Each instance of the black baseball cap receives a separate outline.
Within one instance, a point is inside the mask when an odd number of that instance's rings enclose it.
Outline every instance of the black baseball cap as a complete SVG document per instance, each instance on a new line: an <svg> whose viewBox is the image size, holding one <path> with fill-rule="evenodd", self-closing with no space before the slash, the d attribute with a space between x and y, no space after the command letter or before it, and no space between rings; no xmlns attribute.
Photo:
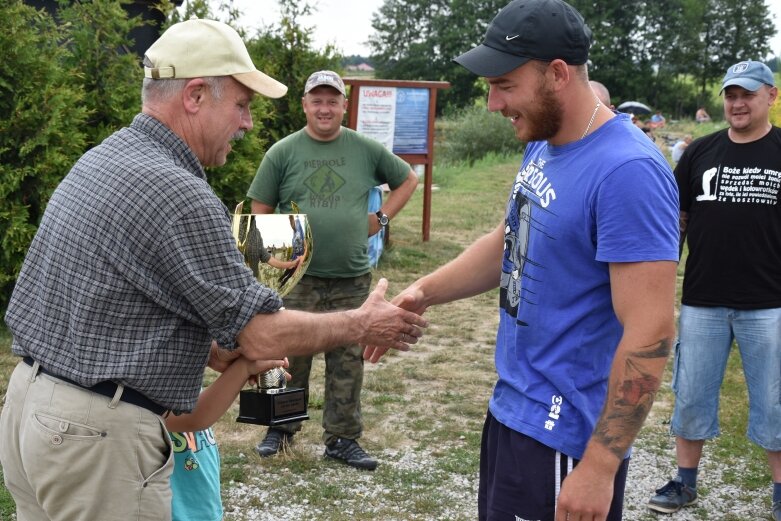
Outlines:
<svg viewBox="0 0 781 521"><path fill-rule="evenodd" d="M499 12L489 25L483 43L456 58L455 61L476 75L484 77L496 77L508 73L532 59L545 61L560 59L571 65L581 65L587 62L589 49L592 39L592 33L577 10L562 0L513 0Z"/></svg>

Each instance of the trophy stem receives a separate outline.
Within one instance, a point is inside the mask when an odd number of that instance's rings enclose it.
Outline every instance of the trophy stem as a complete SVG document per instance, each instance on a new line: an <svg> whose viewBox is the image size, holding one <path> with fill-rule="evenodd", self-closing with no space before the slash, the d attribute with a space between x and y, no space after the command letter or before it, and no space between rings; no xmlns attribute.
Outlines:
<svg viewBox="0 0 781 521"><path fill-rule="evenodd" d="M258 391L267 392L284 389L287 387L287 381L284 369L280 368L274 368L257 375L257 380L256 384Z"/></svg>

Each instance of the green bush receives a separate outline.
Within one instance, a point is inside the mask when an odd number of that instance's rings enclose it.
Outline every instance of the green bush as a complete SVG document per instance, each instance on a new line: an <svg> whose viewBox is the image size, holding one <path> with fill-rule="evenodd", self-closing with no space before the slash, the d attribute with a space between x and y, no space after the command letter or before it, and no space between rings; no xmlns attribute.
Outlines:
<svg viewBox="0 0 781 521"><path fill-rule="evenodd" d="M75 81L75 71L62 67L70 51L60 44L64 39L64 27L58 27L47 14L37 11L18 0L4 3L0 6L0 46L3 50L3 58L0 62L0 247L0 312L4 312L26 251L32 239L51 193L87 144L86 134L89 111L85 104L85 93Z"/></svg>
<svg viewBox="0 0 781 521"><path fill-rule="evenodd" d="M61 66L71 72L72 84L83 92L85 105L90 113L85 130L88 140L88 147L96 145L116 130L127 125L140 110L140 90L143 74L140 58L130 48L129 32L145 23L139 17L129 18L123 6L132 3L131 0L93 0L89 2L73 2L59 9L57 15L60 25L66 33L64 41L68 51L63 57Z"/></svg>
<svg viewBox="0 0 781 521"><path fill-rule="evenodd" d="M522 153L524 146L516 137L513 129L508 121L501 114L488 111L484 105L479 104L444 117L439 123L437 160L444 164L452 164L465 163L471 165L476 161L490 154L499 156L518 155Z"/></svg>
<svg viewBox="0 0 781 521"><path fill-rule="evenodd" d="M144 23L140 18L129 18L124 8L132 0L93 0L89 2L61 2L55 20L45 10L38 11L19 0L0 1L0 47L5 52L0 67L0 267L0 315L4 314L18 273L51 194L73 164L85 151L130 122L139 111L142 74L139 57L131 51L130 32ZM209 181L218 197L230 208L242 200L268 145L304 125L299 100L305 77L314 70L338 67L339 58L331 47L321 50L313 49L309 32L298 26L298 20L309 8L293 0L280 0L283 22L249 39L247 45L258 68L288 84L291 92L281 101L258 97L252 104L254 127L235 147L226 165L208 171ZM161 0L158 8L168 15L169 24L194 15L217 20L206 0L189 0L182 16L169 0ZM240 13L224 2L218 9L229 19L225 22L234 25Z"/></svg>

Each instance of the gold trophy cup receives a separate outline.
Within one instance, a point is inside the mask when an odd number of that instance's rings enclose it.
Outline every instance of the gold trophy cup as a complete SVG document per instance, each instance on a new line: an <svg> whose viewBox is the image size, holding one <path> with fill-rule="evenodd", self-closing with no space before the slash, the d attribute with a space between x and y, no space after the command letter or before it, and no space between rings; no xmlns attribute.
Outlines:
<svg viewBox="0 0 781 521"><path fill-rule="evenodd" d="M298 283L304 274L312 256L312 237L306 214L242 214L243 202L236 207L232 220L232 233L245 262L260 283L276 291L283 297ZM284 369L276 368L258 375L256 389L241 391L240 398L238 422L273 426L308 419L305 389L299 388L287 388ZM271 255L266 261L261 260Z"/></svg>

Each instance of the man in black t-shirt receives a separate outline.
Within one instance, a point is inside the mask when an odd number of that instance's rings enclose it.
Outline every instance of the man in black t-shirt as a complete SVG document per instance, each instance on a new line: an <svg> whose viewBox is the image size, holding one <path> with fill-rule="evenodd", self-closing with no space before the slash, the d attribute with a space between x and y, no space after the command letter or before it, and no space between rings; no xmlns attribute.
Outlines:
<svg viewBox="0 0 781 521"><path fill-rule="evenodd" d="M680 196L681 248L688 237L689 252L685 267L678 343L675 354L673 384L676 400L670 429L676 437L678 474L652 497L648 505L651 510L670 513L695 502L698 467L705 441L719 434L718 414L719 392L733 339L738 343L750 398L748 438L766 450L773 480L773 520L781 520L781 342L781 130L769 123L769 111L778 94L772 72L761 62L744 61L730 67L723 81L724 111L729 128L700 138L686 148L675 170Z"/></svg>

